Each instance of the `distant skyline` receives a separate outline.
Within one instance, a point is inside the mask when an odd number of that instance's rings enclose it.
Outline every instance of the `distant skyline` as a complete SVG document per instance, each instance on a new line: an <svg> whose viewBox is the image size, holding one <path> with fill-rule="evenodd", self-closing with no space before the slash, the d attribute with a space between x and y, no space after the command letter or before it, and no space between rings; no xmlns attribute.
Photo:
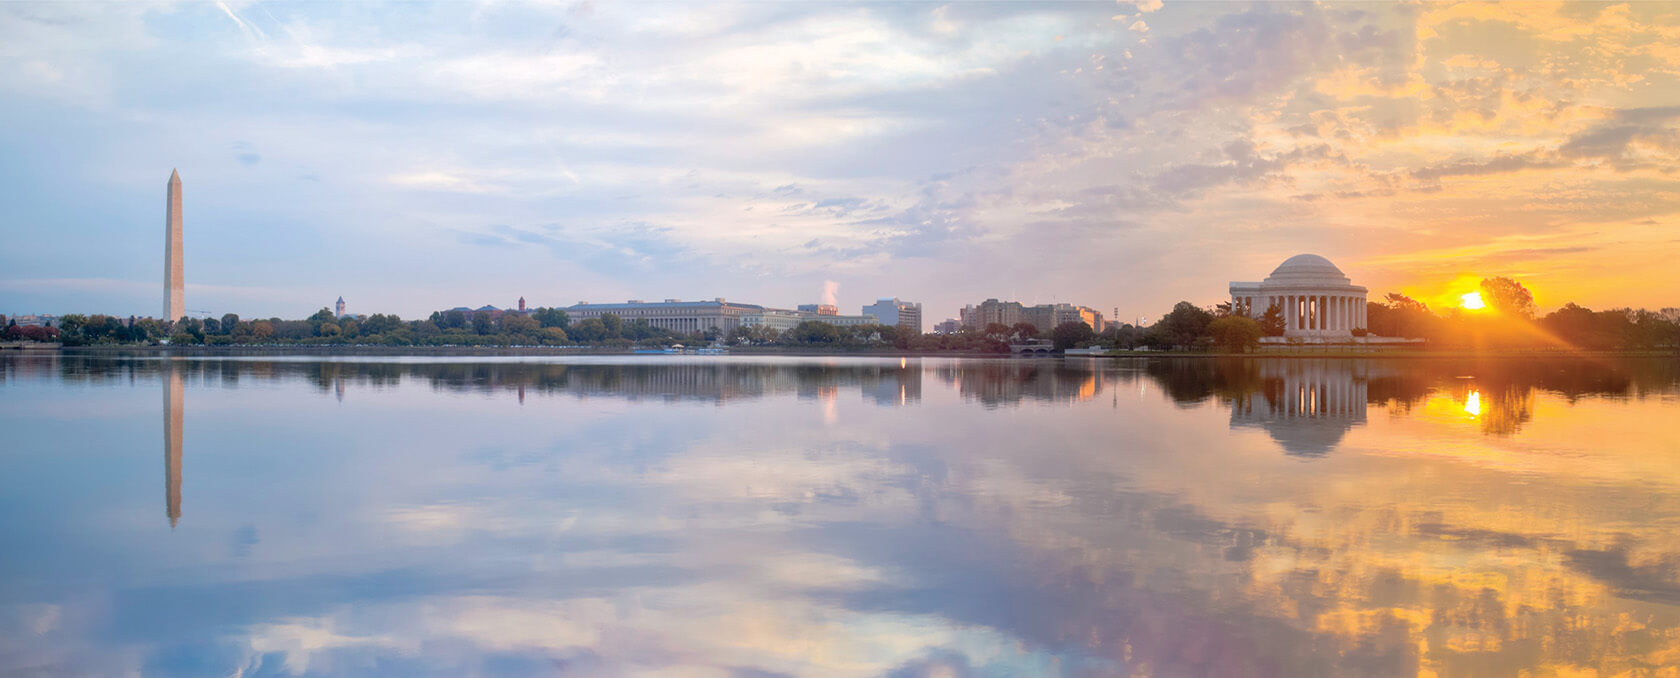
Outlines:
<svg viewBox="0 0 1680 678"><path fill-rule="evenodd" d="M1515 276L1546 310L1570 301L1590 306L1680 306L1680 4L1221 4L1145 2L906 4L128 3L0 3L0 174L9 195L0 254L0 312L157 314L164 184L174 167L188 186L184 209L187 309L301 318L342 296L357 313L396 312L409 319L452 306L567 306L579 301L716 297L788 308L833 297L845 314L885 296L923 303L927 328L986 298L1085 304L1125 321L1158 316L1180 299L1208 305L1225 300L1229 280L1259 280L1294 253L1325 255L1377 299L1395 290L1444 307L1486 276Z"/></svg>

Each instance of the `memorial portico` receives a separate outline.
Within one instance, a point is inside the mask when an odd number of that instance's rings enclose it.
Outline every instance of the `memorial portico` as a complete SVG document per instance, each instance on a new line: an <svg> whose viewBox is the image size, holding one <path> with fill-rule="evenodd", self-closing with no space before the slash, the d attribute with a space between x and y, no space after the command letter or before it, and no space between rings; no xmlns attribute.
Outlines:
<svg viewBox="0 0 1680 678"><path fill-rule="evenodd" d="M1312 342L1351 340L1354 330L1364 330L1367 288L1355 285L1329 260L1314 254L1301 254L1289 258L1262 282L1231 282L1230 287L1232 311L1259 320L1271 306L1280 307L1285 326L1284 337Z"/></svg>

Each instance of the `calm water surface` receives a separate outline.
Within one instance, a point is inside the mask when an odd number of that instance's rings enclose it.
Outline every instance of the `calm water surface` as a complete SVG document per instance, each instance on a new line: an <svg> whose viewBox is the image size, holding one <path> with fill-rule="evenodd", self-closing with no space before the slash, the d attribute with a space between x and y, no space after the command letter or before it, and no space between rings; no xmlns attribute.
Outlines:
<svg viewBox="0 0 1680 678"><path fill-rule="evenodd" d="M1499 676L1680 675L1680 362L1469 362L1316 360L1042 361L691 358L581 359L164 359L11 355L0 363L0 675L292 676L631 675Z"/></svg>

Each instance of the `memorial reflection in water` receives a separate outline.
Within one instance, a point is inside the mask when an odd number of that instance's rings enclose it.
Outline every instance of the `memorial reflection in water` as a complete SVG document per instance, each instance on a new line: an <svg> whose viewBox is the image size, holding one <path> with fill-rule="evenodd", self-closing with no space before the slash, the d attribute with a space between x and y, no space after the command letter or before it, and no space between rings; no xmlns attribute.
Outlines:
<svg viewBox="0 0 1680 678"><path fill-rule="evenodd" d="M1680 666L1680 433L1680 372L1672 362L1269 360L1026 361L818 359L483 361L160 360L64 357L0 358L0 421L15 444L0 457L0 532L13 552L0 566L0 674L36 666L67 674L493 675L662 673L1136 675L1661 675ZM163 388L167 527L156 516L155 449L122 441L157 439L157 387ZM191 516L181 518L181 448L194 460Z"/></svg>

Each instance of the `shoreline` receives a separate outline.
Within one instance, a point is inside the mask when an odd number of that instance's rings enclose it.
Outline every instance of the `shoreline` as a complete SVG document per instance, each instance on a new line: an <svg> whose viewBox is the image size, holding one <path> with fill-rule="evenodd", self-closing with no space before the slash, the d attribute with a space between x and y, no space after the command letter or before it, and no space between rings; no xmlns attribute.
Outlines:
<svg viewBox="0 0 1680 678"><path fill-rule="evenodd" d="M829 350L775 347L734 347L721 356L701 356L693 354L651 354L702 357L753 356L828 357L915 357L970 358L1019 360L1076 359L1106 360L1136 358L1225 359L1402 359L1406 360L1660 358L1680 359L1680 350L1546 351L1404 350L1347 350L1343 349L1268 351L1246 353L1139 351L1118 350L1103 354L1055 355L1043 357L1018 357L1005 353L983 353L968 351L937 351L866 348ZM618 348L569 347L368 346L313 345L223 346L170 346L98 345L71 347L39 347L17 352L29 354L254 356L277 355L364 356L630 356L649 355Z"/></svg>

